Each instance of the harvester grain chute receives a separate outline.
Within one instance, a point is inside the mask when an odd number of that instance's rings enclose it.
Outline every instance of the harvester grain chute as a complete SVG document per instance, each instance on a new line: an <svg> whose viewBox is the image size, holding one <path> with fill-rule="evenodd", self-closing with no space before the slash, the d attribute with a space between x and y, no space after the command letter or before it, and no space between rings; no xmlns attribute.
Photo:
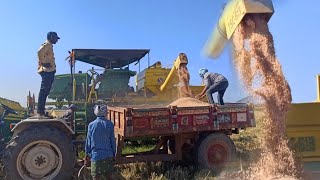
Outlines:
<svg viewBox="0 0 320 180"><path fill-rule="evenodd" d="M164 91L167 87L171 87L175 84L177 83L177 78L173 78L176 77L177 77L177 71L180 67L184 65L185 67L188 63L188 60L186 55L184 53L180 53L176 60L175 59L174 64L167 77L164 82L160 87L160 91Z"/></svg>
<svg viewBox="0 0 320 180"><path fill-rule="evenodd" d="M206 44L204 49L204 53L208 56L212 58L216 58L220 55L229 39L231 38L235 30L240 23L245 17L246 15L251 14L263 14L267 21L270 19L274 12L273 4L271 0L231 0L225 7L216 27L215 27L213 32L211 36L208 40Z"/></svg>

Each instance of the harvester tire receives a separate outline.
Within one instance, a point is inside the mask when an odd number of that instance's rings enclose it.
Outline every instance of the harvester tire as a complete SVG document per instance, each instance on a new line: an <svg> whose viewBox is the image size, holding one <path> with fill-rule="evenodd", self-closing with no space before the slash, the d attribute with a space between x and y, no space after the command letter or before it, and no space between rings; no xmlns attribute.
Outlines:
<svg viewBox="0 0 320 180"><path fill-rule="evenodd" d="M215 133L207 136L200 142L197 152L197 162L198 168L203 169L209 169L216 173L219 173L222 168L224 168L227 163L232 161L235 159L236 153L236 149L233 142L226 134L220 133Z"/></svg>
<svg viewBox="0 0 320 180"><path fill-rule="evenodd" d="M72 177L74 166L74 156L73 146L71 142L71 138L61 131L55 128L46 126L35 126L24 130L13 137L7 146L4 158L5 167L8 179L15 180L26 179L24 180L39 179L51 179L68 180Z"/></svg>

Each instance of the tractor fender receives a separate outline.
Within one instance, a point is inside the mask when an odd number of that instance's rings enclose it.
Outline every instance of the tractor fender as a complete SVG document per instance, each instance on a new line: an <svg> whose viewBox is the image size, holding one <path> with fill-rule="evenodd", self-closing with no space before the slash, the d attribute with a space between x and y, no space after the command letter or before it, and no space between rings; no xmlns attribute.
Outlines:
<svg viewBox="0 0 320 180"><path fill-rule="evenodd" d="M29 118L27 119L22 120L18 123L17 123L11 131L13 132L13 137L24 130L32 126L48 126L55 127L68 135L72 135L75 134L73 130L68 126L65 120L61 119L33 119Z"/></svg>

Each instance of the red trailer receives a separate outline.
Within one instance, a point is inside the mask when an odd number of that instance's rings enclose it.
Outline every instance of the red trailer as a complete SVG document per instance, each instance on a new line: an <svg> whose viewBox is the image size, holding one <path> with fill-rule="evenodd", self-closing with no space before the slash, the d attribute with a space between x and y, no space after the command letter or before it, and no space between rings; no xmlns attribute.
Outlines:
<svg viewBox="0 0 320 180"><path fill-rule="evenodd" d="M108 110L109 111L108 118L114 123L117 142L117 148L116 163L122 163L156 161L192 161L202 168L209 168L213 170L222 166L228 161L232 161L235 156L236 150L233 142L229 136L233 134L238 134L240 129L244 129L248 127L255 127L254 111L252 107L247 104L241 103L230 103L222 106L218 105L200 106L187 107L167 106L162 107L148 106L118 107L109 107ZM145 138L147 137L156 137L158 140L157 144L152 151L127 155L121 154L126 140L136 138Z"/></svg>

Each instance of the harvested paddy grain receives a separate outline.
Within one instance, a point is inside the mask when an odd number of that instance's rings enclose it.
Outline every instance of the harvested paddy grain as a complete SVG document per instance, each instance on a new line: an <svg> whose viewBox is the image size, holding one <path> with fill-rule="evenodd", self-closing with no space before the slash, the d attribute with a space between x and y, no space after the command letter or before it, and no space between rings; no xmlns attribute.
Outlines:
<svg viewBox="0 0 320 180"><path fill-rule="evenodd" d="M183 97L185 98L180 98L168 105L171 106L186 107L203 106L209 106L209 104L200 100L194 98L188 97Z"/></svg>

